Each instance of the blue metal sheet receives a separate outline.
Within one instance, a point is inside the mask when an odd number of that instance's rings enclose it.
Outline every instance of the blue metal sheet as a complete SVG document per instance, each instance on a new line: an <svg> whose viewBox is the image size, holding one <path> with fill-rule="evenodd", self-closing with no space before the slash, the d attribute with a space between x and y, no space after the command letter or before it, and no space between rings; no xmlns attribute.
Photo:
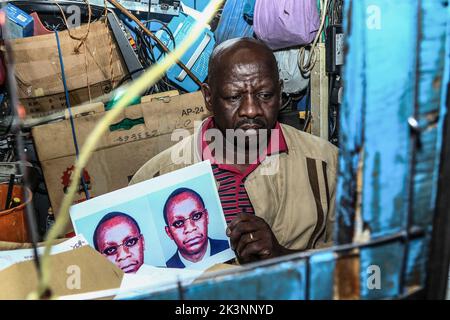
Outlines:
<svg viewBox="0 0 450 320"><path fill-rule="evenodd" d="M339 171L340 175L337 182L336 205L336 221L335 238L338 244L351 242L356 205L356 188L358 164L362 156L361 152L363 145L364 109L365 58L364 46L365 40L365 28L361 27L353 27L364 21L365 13L361 9L357 10L351 7L359 2L354 2L346 1L344 4L344 16L349 17L344 22L344 28L347 34L347 48L346 65L344 68L345 79L344 102L340 111L340 136ZM352 20L352 24L348 23Z"/></svg>
<svg viewBox="0 0 450 320"><path fill-rule="evenodd" d="M415 239L409 243L408 257L407 262L405 279L406 287L411 291L421 287L425 287L426 274L427 270L426 269L428 259L430 239L428 236L423 238Z"/></svg>
<svg viewBox="0 0 450 320"><path fill-rule="evenodd" d="M182 298L188 300L257 300L261 299L276 300L301 300L306 299L306 263L303 259L298 261L286 262L271 266L265 267L260 267L255 269L234 274L227 275L202 281L183 288L182 291L175 289L163 292L149 294L132 297L131 299L178 299Z"/></svg>
<svg viewBox="0 0 450 320"><path fill-rule="evenodd" d="M421 135L422 148L417 151L417 155L414 181L413 204L413 225L424 227L432 224L436 199L438 174L440 158L441 144L439 138L442 134L438 121L443 122L445 110L445 97L441 95L445 90L446 83L445 79L450 70L445 68L446 58L446 40L447 24L449 20L448 1L441 0L437 1L429 0L422 0L421 23L422 34L420 46L419 80L418 87L418 120L424 130Z"/></svg>
<svg viewBox="0 0 450 320"><path fill-rule="evenodd" d="M344 102L341 114L341 146L340 171L342 175L338 182L337 199L338 243L349 242L342 233L352 233L356 207L356 178L358 174L358 163L363 158L363 185L362 206L363 220L373 239L401 231L406 227L409 204L412 199L413 224L425 227L432 222L435 201L440 149L439 141L442 131L438 132L442 119L442 88L444 75L446 27L449 18L445 0L400 1L378 0L347 2L345 9L352 17L345 22L348 34L348 51L345 69L346 84ZM418 121L427 128L421 135L422 149L418 149L414 162L413 193L410 200L409 189L412 164L411 132L407 122L409 117L414 115L414 109L417 104L419 114ZM380 24L370 26L368 12L374 12L379 11Z"/></svg>
<svg viewBox="0 0 450 320"><path fill-rule="evenodd" d="M365 51L366 55L365 98L364 156L363 197L362 203L363 219L370 230L372 238L388 235L402 230L406 225L406 218L408 207L408 191L410 167L410 130L408 124L408 119L413 113L415 93L414 89L416 73L416 55L418 23L418 0L402 0L396 1L394 6L391 0L379 0L375 1L362 1L354 2L354 7L358 7L357 2L364 6L358 9L366 11L367 5L378 6L381 13L381 29L373 28L366 28L366 44Z"/></svg>
<svg viewBox="0 0 450 320"><path fill-rule="evenodd" d="M227 0L223 9L222 15L216 30L215 33L216 39L216 43L219 44L229 39L241 37L253 37L253 26L246 22L244 18L244 10L246 1L238 0Z"/></svg>
<svg viewBox="0 0 450 320"><path fill-rule="evenodd" d="M395 242L393 243L387 244L375 247L361 249L360 254L360 291L361 299L379 299L394 298L400 296L400 284L401 270L404 253L404 246L399 242ZM372 277L377 276L375 273L378 267L379 269L380 285L378 288L370 285L375 283Z"/></svg>
<svg viewBox="0 0 450 320"><path fill-rule="evenodd" d="M309 299L314 300L333 300L333 290L334 274L336 263L336 255L332 252L325 252L323 253L319 253L312 256L309 261L310 274L309 287Z"/></svg>

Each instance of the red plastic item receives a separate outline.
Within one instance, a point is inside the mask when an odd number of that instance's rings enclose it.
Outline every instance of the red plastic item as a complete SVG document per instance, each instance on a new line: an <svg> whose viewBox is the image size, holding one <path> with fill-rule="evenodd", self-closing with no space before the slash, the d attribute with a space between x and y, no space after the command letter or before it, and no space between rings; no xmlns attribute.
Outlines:
<svg viewBox="0 0 450 320"><path fill-rule="evenodd" d="M75 232L70 232L66 234L65 237L66 238L71 238L76 236Z"/></svg>
<svg viewBox="0 0 450 320"><path fill-rule="evenodd" d="M34 36L41 35L49 34L53 32L49 30L42 24L42 23L37 13L35 12L34 12L30 14L34 21Z"/></svg>

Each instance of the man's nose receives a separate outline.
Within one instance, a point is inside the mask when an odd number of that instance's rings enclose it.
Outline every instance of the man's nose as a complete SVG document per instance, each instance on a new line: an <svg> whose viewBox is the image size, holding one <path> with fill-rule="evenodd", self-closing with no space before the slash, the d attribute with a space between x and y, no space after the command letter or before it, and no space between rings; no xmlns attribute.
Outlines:
<svg viewBox="0 0 450 320"><path fill-rule="evenodd" d="M118 249L116 257L116 260L119 261L125 260L126 258L130 257L130 253L127 247L125 246L120 246Z"/></svg>
<svg viewBox="0 0 450 320"><path fill-rule="evenodd" d="M245 118L253 119L257 117L262 115L262 111L261 107L260 102L257 97L254 96L250 94L244 96L241 102L241 104L239 108L239 116Z"/></svg>
<svg viewBox="0 0 450 320"><path fill-rule="evenodd" d="M197 227L196 222L191 219L188 219L185 223L184 231L185 233L189 233L197 229Z"/></svg>

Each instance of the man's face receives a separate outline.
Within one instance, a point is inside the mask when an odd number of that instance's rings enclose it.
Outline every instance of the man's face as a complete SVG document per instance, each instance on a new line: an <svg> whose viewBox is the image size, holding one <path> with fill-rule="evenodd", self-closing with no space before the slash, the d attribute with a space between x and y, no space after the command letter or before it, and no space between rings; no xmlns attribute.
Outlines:
<svg viewBox="0 0 450 320"><path fill-rule="evenodd" d="M208 213L196 196L186 192L178 195L172 199L168 209L167 216L168 224L165 228L167 234L176 244L181 254L185 257L193 256L206 250L208 238Z"/></svg>
<svg viewBox="0 0 450 320"><path fill-rule="evenodd" d="M224 133L226 129L241 129L245 131L253 128L257 133L259 129L273 129L276 123L281 101L281 83L278 79L278 71L267 55L261 54L255 49L250 48L235 54L226 54L220 61L220 74L216 71L215 79L202 87L207 107L212 111L217 128Z"/></svg>
<svg viewBox="0 0 450 320"><path fill-rule="evenodd" d="M97 244L100 252L109 260L114 263L126 273L136 273L144 261L144 240L137 227L128 219L124 217L116 217L102 224L97 240Z"/></svg>

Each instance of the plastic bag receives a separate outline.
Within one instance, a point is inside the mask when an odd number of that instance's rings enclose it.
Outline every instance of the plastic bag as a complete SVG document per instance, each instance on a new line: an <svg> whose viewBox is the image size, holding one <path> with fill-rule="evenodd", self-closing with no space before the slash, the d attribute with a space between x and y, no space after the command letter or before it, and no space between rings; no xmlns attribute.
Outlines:
<svg viewBox="0 0 450 320"><path fill-rule="evenodd" d="M265 42L271 49L275 50L295 46L308 44L313 42L320 25L319 15L316 0L256 0L253 22L254 31L258 38Z"/></svg>
<svg viewBox="0 0 450 320"><path fill-rule="evenodd" d="M290 49L279 51L274 52L277 62L279 70L280 79L284 80L283 81L283 92L290 94L295 94L300 92L307 88L309 81L309 74L303 75L300 70L298 65L299 59L299 49L297 48ZM310 53L307 51L306 58Z"/></svg>

